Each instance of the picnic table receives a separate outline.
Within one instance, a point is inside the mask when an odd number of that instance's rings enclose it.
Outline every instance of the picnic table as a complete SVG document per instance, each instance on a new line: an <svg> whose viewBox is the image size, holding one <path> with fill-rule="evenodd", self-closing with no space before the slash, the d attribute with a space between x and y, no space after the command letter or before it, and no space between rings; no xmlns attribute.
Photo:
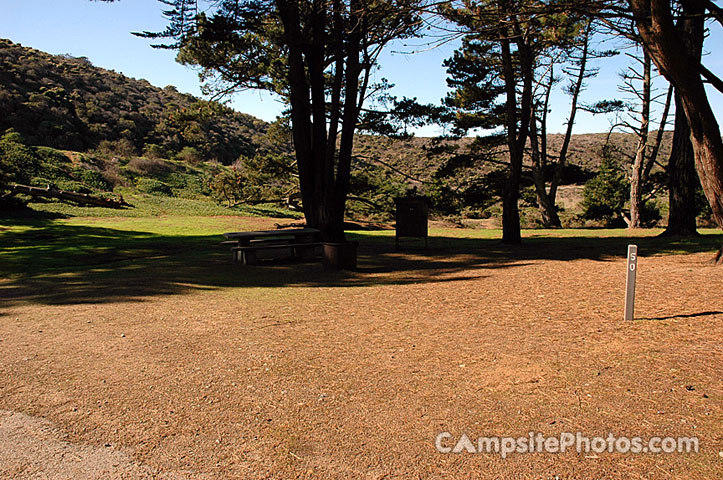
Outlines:
<svg viewBox="0 0 723 480"><path fill-rule="evenodd" d="M323 245L319 240L321 231L313 228L306 227L302 228L224 233L224 237L228 239L224 244L229 244L233 245L231 249L234 260L247 264L258 264L257 252L269 250L290 250L292 257L303 258L313 258L315 247Z"/></svg>

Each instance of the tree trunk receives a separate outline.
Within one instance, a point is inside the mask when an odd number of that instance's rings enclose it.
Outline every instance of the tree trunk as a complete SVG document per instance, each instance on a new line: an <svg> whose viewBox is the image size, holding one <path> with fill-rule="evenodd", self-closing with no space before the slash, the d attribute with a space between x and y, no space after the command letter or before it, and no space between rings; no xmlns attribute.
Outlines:
<svg viewBox="0 0 723 480"><path fill-rule="evenodd" d="M545 228L560 228L561 224L556 205L552 203L548 194L543 193L546 189L546 185L543 178L541 178L533 169L533 180L536 188L538 204L543 226Z"/></svg>
<svg viewBox="0 0 723 480"><path fill-rule="evenodd" d="M519 177L511 171L514 167L511 166L511 170L506 185L503 197L503 232L502 243L509 244L517 244L521 243L521 232L519 210L518 202L519 200Z"/></svg>
<svg viewBox="0 0 723 480"><path fill-rule="evenodd" d="M68 191L59 190L53 187L42 188L17 184L6 186L11 192L7 196L18 194L23 194L36 197L48 198L71 201L83 205L91 205L101 207L116 209L124 209L122 208L133 207L125 201L121 195L120 200L99 197L91 195Z"/></svg>
<svg viewBox="0 0 723 480"><path fill-rule="evenodd" d="M336 54L347 59L342 82L341 59L335 63L337 69L331 92L331 106L336 110L332 111L330 124L334 131L329 131L327 125L327 105L325 85L325 71L326 27L330 19L322 3L316 3L311 18L311 41L307 41L300 28L298 2L277 0L288 48L289 86L292 132L298 167L303 209L307 226L321 230L322 240L329 242L345 242L343 219L349 184L351 154L358 115L357 100L359 76L360 33L356 31L350 35L344 52L337 48ZM334 2L332 16L333 28L342 29L338 10L343 7L341 2ZM337 118L342 88L345 89L345 103L341 120ZM336 145L338 122L342 124L339 150ZM350 7L355 12L356 2L352 1ZM334 32L338 41L341 30Z"/></svg>
<svg viewBox="0 0 723 480"><path fill-rule="evenodd" d="M696 216L695 193L698 183L698 179L696 174L693 147L690 140L690 132L680 99L677 94L675 101L677 114L675 120L673 143L670 158L668 164L669 210L668 226L661 236L697 236L696 223Z"/></svg>
<svg viewBox="0 0 723 480"><path fill-rule="evenodd" d="M503 234L502 243L509 244L518 244L522 242L519 211L520 184L524 152L524 148L527 142L532 111L533 55L516 17L510 16L510 27L501 30L500 44L503 58L503 71L506 93L505 113L506 118L507 142L509 151L510 169L503 197ZM511 49L512 40L516 44L519 63L519 77L521 84L519 115L517 105L517 84L516 69L513 63ZM503 2L504 9L511 9L511 3Z"/></svg>
<svg viewBox="0 0 723 480"><path fill-rule="evenodd" d="M289 51L288 55L289 75L289 99L291 107L291 127L299 177L303 211L307 225L315 228L319 227L315 205L315 188L314 181L315 161L312 150L311 143L312 134L310 117L311 113L311 104L303 54L304 44L299 24L299 17L298 4L280 0L277 2Z"/></svg>
<svg viewBox="0 0 723 480"><path fill-rule="evenodd" d="M662 236L694 236L698 234L696 228L696 206L695 195L699 182L695 169L695 161L693 147L690 138L690 130L681 99L676 91L675 101L676 113L672 150L668 164L669 210L668 225ZM686 49L690 56L700 61L704 38L704 20L702 16L687 17L690 13L690 5L683 3L683 15L677 25L679 32L683 36Z"/></svg>
<svg viewBox="0 0 723 480"><path fill-rule="evenodd" d="M640 214L642 199L642 193L641 189L642 177L641 170L642 172L643 162L639 159L637 154L632 167L632 173L630 183L630 210L629 215L628 228L639 228L642 226Z"/></svg>
<svg viewBox="0 0 723 480"><path fill-rule="evenodd" d="M640 129L638 132L638 144L632 168L630 180L630 201L629 228L640 228L642 224L641 216L643 175L645 164L648 142L650 115L651 89L651 59L647 52L644 52L642 82L643 80L641 99L641 116Z"/></svg>
<svg viewBox="0 0 723 480"><path fill-rule="evenodd" d="M581 53L578 66L577 76L571 87L571 107L564 138L550 183L549 192L547 188L544 173L547 163L547 118L550 95L554 80L554 71L551 64L550 71L550 81L545 87L545 91L538 142L538 134L536 112L533 103L529 134L531 146L531 155L533 162L533 178L543 225L546 228L560 228L561 224L556 203L557 190L560 185L575 122L576 113L578 109L579 96L583 88L589 51L589 41L592 30L592 22L588 20L585 30Z"/></svg>
<svg viewBox="0 0 723 480"><path fill-rule="evenodd" d="M629 0L641 36L659 70L675 87L681 99L691 132L691 141L694 150L696 167L704 192L711 206L714 218L719 227L723 228L723 141L719 127L708 100L700 72L698 59L690 56L676 31L669 0ZM683 2L691 5L688 14L703 14L703 10L693 12L692 2Z"/></svg>
<svg viewBox="0 0 723 480"><path fill-rule="evenodd" d="M522 153L517 147L517 126L516 81L513 66L509 39L506 34L501 40L506 88L506 124L510 166L508 176L503 194L503 232L502 243L513 244L521 243L521 235L519 211L519 196L522 161Z"/></svg>
<svg viewBox="0 0 723 480"><path fill-rule="evenodd" d="M346 43L346 60L344 81L345 85L345 91L341 133L336 172L336 181L329 200L332 205L331 228L329 234L329 241L336 242L346 242L343 225L344 225L344 212L350 184L351 164L355 131L357 127L359 113L365 93L360 86L360 77L362 70L360 63L361 45L362 41L360 31L367 29L366 18L362 20L357 18L356 13L360 8L358 0L351 0L350 5L350 22L359 23L360 27L351 32Z"/></svg>
<svg viewBox="0 0 723 480"><path fill-rule="evenodd" d="M539 210L542 218L542 223L545 228L559 228L561 224L554 201L552 202L548 193L544 176L544 168L541 156L544 155L544 149L538 140L538 134L536 118L536 113L533 108L530 123L530 130L529 134L531 146L532 167L533 180L536 191ZM541 133L543 137L546 133L544 127Z"/></svg>

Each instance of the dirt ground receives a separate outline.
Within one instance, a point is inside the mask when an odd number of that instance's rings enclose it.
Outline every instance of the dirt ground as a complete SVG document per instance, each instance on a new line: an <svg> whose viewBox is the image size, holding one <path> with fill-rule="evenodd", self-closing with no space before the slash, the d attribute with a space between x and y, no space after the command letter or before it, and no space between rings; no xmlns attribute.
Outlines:
<svg viewBox="0 0 723 480"><path fill-rule="evenodd" d="M122 296L104 295L110 284L97 284L97 299L69 294L63 301L26 290L6 295L0 318L0 478L367 479L610 479L711 479L723 476L723 294L720 268L709 264L710 253L640 257L636 322L622 322L624 258L591 255L509 255L503 259L481 253L431 256L430 252L382 253L362 245L359 273L325 273L317 263L244 267L230 264L224 254L207 266L228 280L222 285L185 278L155 292L147 271L134 277ZM437 452L434 439L443 431L453 437L524 436L537 431L548 437L576 431L588 436L699 437L700 453L651 454L587 453L478 454ZM57 279L66 286L80 280Z"/></svg>

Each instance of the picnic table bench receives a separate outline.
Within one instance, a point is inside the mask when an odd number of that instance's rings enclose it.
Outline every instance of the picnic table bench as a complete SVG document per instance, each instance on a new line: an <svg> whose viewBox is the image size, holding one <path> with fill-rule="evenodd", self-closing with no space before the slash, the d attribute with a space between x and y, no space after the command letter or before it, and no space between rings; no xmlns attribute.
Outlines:
<svg viewBox="0 0 723 480"><path fill-rule="evenodd" d="M317 229L305 227L306 228L241 232L231 232L223 234L227 241L220 242L224 245L230 245L234 260L249 265L258 263L257 251L283 250L290 250L292 257L308 259L314 256L315 247L324 245L319 240L321 232Z"/></svg>

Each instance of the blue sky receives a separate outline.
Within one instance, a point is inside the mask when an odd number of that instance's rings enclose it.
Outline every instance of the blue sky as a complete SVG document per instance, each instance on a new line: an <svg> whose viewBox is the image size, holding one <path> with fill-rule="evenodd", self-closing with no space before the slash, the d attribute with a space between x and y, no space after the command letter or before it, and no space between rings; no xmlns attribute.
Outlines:
<svg viewBox="0 0 723 480"><path fill-rule="evenodd" d="M21 44L51 53L87 57L97 66L121 72L130 77L143 78L160 87L173 84L181 91L201 96L196 72L175 62L175 52L150 48L148 40L131 36L132 31L160 31L167 24L161 13L162 5L154 0L123 0L110 4L85 0L0 0L0 36ZM381 70L376 76L386 78L397 87L391 92L399 96L416 97L422 102L437 103L446 93L445 72L441 63L452 54L455 45L448 45L413 55L398 52L414 48L394 45L381 56ZM590 82L583 101L592 102L600 99L620 97L616 89L619 82L618 74L625 66L625 57L599 63L600 74ZM282 109L282 105L267 93L248 91L234 95L230 104L233 108L269 121L273 120ZM610 128L610 118L582 113L577 117L575 133L605 132ZM565 96L559 93L553 99L549 130L554 133L564 130L569 108ZM705 62L710 70L723 75L723 56L714 53L707 56ZM723 94L710 90L709 97L719 118L719 123L723 123ZM706 45L720 44L723 39L721 29L714 26L713 35ZM421 135L431 135L438 132L434 127L426 127L417 132Z"/></svg>

